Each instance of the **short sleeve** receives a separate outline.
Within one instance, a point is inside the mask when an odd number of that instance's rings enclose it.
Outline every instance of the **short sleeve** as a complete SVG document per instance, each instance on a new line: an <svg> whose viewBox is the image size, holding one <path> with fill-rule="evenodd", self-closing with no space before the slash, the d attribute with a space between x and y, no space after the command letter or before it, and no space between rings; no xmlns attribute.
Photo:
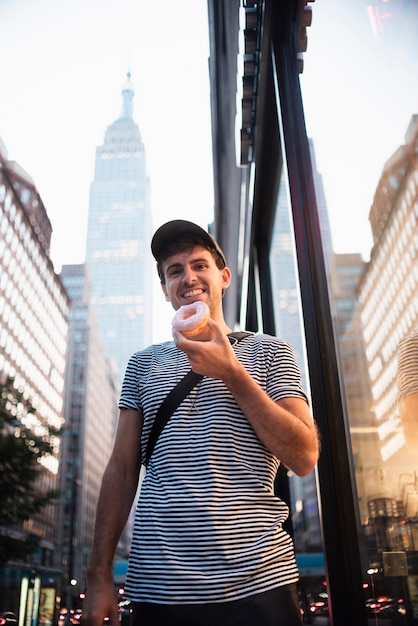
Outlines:
<svg viewBox="0 0 418 626"><path fill-rule="evenodd" d="M300 370L297 364L294 352L291 346L286 342L281 341L279 342L273 342L272 346L274 353L268 369L267 391L271 398L276 401L288 397L297 397L303 399L308 402L307 396L303 388Z"/></svg>
<svg viewBox="0 0 418 626"><path fill-rule="evenodd" d="M135 353L130 358L127 365L121 389L119 404L119 408L132 408L142 413L141 393L141 389L148 380L150 369L150 365L152 361L152 353L149 348Z"/></svg>

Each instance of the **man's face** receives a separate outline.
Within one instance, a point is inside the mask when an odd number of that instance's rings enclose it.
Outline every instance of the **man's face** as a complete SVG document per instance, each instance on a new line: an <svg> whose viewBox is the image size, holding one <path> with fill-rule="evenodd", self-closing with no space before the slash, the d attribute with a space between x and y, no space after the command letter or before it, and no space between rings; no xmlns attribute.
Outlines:
<svg viewBox="0 0 418 626"><path fill-rule="evenodd" d="M229 268L218 269L211 253L204 246L195 246L182 251L171 256L162 263L162 268L166 282L162 286L165 295L175 310L184 305L200 300L207 303L212 313L216 311L217 307L221 307L223 290L229 286L231 276Z"/></svg>

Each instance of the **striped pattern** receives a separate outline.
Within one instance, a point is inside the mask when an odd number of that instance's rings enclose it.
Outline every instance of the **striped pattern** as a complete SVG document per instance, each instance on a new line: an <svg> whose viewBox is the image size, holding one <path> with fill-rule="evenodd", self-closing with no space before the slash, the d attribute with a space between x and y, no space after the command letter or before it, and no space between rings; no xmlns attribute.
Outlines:
<svg viewBox="0 0 418 626"><path fill-rule="evenodd" d="M406 396L418 393L418 327L409 333L399 342L398 351L397 374L398 403L400 403Z"/></svg>
<svg viewBox="0 0 418 626"><path fill-rule="evenodd" d="M142 484L136 516L126 590L128 597L133 600L172 604L217 602L237 599L295 581L298 577L292 542L281 526L288 515L288 506L273 494L273 484L279 462L259 440L243 414L221 381L203 378L172 416L159 438ZM186 356L175 348L171 341L134 354L128 365L121 394L120 407L135 408L145 415L141 450L144 456L147 440L156 411L167 393L190 369ZM306 398L301 386L300 375L290 346L275 338L264 335L253 335L234 345L237 356L251 374L274 400L289 396Z"/></svg>

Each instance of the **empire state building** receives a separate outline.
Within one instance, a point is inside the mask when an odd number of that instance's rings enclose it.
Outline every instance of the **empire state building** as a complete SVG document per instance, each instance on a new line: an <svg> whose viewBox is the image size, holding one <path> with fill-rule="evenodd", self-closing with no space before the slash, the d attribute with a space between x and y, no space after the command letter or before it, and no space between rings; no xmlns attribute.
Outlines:
<svg viewBox="0 0 418 626"><path fill-rule="evenodd" d="M146 167L146 155L139 128L133 118L134 89L128 71L127 78L122 87L122 109L119 118L107 127L103 145L96 147L95 172L90 191L86 254L86 260L92 279L92 304L99 321L100 336L108 356L115 363L120 381L123 376L128 360L132 353L148 345L151 340L152 273L154 269L149 246L152 232L148 177Z"/></svg>

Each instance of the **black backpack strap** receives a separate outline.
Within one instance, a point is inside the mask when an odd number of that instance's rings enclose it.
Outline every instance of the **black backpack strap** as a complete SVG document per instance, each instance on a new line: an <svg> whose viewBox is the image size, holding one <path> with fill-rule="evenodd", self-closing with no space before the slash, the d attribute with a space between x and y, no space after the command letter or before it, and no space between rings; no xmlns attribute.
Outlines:
<svg viewBox="0 0 418 626"><path fill-rule="evenodd" d="M237 341L240 341L246 337L249 336L253 335L253 333L246 332L242 331L235 331L237 332L232 332L228 334L228 337L231 337L237 339Z"/></svg>
<svg viewBox="0 0 418 626"><path fill-rule="evenodd" d="M152 454L159 436L173 413L190 392L203 377L203 376L190 370L169 393L162 402L158 410L151 429L147 444L144 465L147 466ZM233 332L227 336L234 338L238 341L252 334L245 332Z"/></svg>
<svg viewBox="0 0 418 626"><path fill-rule="evenodd" d="M145 458L144 465L147 466L159 436L173 413L189 393L203 377L203 376L190 370L170 392L165 398L159 408L153 423L151 431L148 439Z"/></svg>

